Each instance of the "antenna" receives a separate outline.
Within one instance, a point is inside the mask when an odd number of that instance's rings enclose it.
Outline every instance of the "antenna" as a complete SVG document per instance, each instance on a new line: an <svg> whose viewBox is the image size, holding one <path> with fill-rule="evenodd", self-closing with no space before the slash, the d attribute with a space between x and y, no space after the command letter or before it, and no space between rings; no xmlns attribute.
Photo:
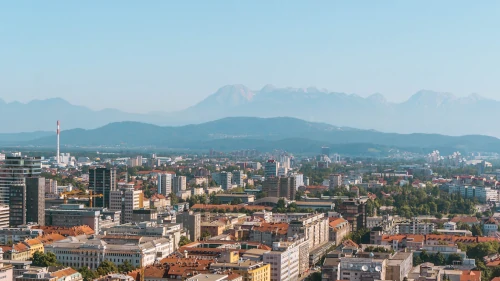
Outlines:
<svg viewBox="0 0 500 281"><path fill-rule="evenodd" d="M60 122L61 121L57 120L57 144L56 159L58 166L60 163Z"/></svg>
<svg viewBox="0 0 500 281"><path fill-rule="evenodd" d="M365 265L364 265L361 267L362 271L367 271L368 269L369 268Z"/></svg>
<svg viewBox="0 0 500 281"><path fill-rule="evenodd" d="M376 266L375 269L375 271L380 272L381 270L381 266Z"/></svg>

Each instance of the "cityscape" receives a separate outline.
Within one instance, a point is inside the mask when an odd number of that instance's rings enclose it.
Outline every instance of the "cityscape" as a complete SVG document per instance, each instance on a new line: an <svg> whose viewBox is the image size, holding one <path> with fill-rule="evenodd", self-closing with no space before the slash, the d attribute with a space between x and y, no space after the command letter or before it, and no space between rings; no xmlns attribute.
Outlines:
<svg viewBox="0 0 500 281"><path fill-rule="evenodd" d="M500 135L497 120L500 116L499 51L500 1L339 1L335 0L241 1L88 1L7 2L0 4L0 210L0 281L500 281Z"/></svg>

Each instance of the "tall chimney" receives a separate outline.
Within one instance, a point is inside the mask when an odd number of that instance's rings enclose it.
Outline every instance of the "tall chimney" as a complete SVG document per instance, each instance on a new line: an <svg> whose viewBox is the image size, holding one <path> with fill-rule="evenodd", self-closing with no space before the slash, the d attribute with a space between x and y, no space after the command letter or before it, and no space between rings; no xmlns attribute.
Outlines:
<svg viewBox="0 0 500 281"><path fill-rule="evenodd" d="M61 121L57 120L57 150L56 159L58 166L60 163L60 122Z"/></svg>

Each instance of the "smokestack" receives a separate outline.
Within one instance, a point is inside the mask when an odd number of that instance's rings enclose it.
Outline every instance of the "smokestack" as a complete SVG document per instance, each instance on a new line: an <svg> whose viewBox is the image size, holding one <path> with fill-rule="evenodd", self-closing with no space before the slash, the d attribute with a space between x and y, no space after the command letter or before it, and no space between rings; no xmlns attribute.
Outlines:
<svg viewBox="0 0 500 281"><path fill-rule="evenodd" d="M57 163L59 166L60 162L60 122L61 121L57 120L57 152L56 157Z"/></svg>

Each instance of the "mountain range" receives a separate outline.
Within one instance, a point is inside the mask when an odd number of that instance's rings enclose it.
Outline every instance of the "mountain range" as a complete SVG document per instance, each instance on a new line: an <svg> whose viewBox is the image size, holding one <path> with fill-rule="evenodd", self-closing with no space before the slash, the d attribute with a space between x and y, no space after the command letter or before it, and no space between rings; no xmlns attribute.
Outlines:
<svg viewBox="0 0 500 281"><path fill-rule="evenodd" d="M262 151L270 151L276 149L281 149L298 153L318 153L320 146L329 146L335 152L357 155L386 155L391 150L398 149L406 151L425 153L437 149L445 153L450 153L458 150L464 152L500 152L500 139L493 137L477 135L459 136L461 137L432 134L407 134L385 133L372 130L364 130L347 127L339 127L324 123L306 121L288 117L265 118L249 117L231 117L195 125L175 126L161 126L136 122L116 122L94 129L69 129L61 132L61 144L65 147L94 148L98 147L131 148L145 147L156 148L203 150L214 149L224 151L246 149L256 149ZM55 133L36 132L31 134L0 134L0 145L5 146L28 146L55 147Z"/></svg>
<svg viewBox="0 0 500 281"><path fill-rule="evenodd" d="M6 133L42 131L54 131L56 120L61 120L63 130L78 128L88 129L97 128L113 122L132 121L161 125L177 125L197 124L229 117L292 117L314 122L321 122L338 126L398 133L434 133L450 135L480 134L500 137L500 133L493 123L500 118L500 102L482 97L475 94L465 97L457 97L452 94L423 90L416 93L403 103L388 102L382 94L374 94L366 98L353 94L338 93L312 88L301 89L291 88L279 88L268 85L259 90L252 90L242 85L229 85L223 87L202 101L184 110L173 112L153 112L146 114L127 113L116 109L108 109L95 111L83 106L73 105L62 99L58 98L43 100L36 100L26 103L13 102L8 104L0 99L0 121L2 125L0 132Z"/></svg>

